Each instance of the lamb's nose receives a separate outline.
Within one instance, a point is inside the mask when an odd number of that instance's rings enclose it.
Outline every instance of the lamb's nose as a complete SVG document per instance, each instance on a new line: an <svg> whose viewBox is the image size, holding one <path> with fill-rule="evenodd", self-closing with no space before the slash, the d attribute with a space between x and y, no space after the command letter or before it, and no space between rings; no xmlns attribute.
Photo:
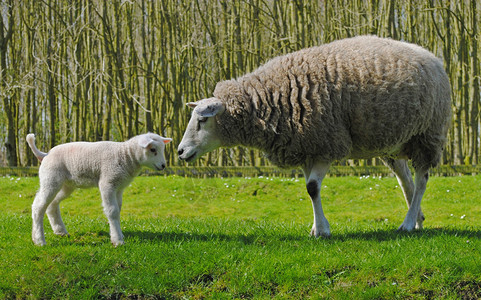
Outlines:
<svg viewBox="0 0 481 300"><path fill-rule="evenodd" d="M185 149L180 149L179 148L178 153L179 156L183 154L184 150Z"/></svg>
<svg viewBox="0 0 481 300"><path fill-rule="evenodd" d="M165 169L167 167L165 166L167 165L163 164L161 165L162 169Z"/></svg>

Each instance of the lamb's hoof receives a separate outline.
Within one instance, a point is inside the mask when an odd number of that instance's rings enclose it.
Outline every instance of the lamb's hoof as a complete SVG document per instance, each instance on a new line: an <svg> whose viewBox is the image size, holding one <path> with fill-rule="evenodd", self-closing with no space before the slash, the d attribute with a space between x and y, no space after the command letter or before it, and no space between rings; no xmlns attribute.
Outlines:
<svg viewBox="0 0 481 300"><path fill-rule="evenodd" d="M120 241L111 241L111 242L114 247L118 247L119 246L124 245L124 241L122 240Z"/></svg>
<svg viewBox="0 0 481 300"><path fill-rule="evenodd" d="M65 231L66 232L62 231L60 232L54 232L55 235L61 236L64 237L62 236L70 237L69 233Z"/></svg>
<svg viewBox="0 0 481 300"><path fill-rule="evenodd" d="M46 245L46 241L44 240L37 240L33 239L33 243L37 246L44 246Z"/></svg>

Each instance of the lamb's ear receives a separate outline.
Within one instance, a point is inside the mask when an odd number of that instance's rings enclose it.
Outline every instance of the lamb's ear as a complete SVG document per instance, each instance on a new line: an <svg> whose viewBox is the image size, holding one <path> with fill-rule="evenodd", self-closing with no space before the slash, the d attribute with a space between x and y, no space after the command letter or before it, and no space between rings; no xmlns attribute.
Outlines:
<svg viewBox="0 0 481 300"><path fill-rule="evenodd" d="M187 106L191 108L193 108L197 107L198 103L199 102L190 102L185 104L187 105Z"/></svg>
<svg viewBox="0 0 481 300"><path fill-rule="evenodd" d="M140 136L138 142L139 146L140 146L145 149L147 149L151 144L151 143L155 141L151 138L147 136L143 135L144 136Z"/></svg>
<svg viewBox="0 0 481 300"><path fill-rule="evenodd" d="M163 138L163 143L166 144L170 143L172 140L171 138Z"/></svg>
<svg viewBox="0 0 481 300"><path fill-rule="evenodd" d="M224 103L217 99L213 98L212 98L207 101L196 107L196 111L200 116L205 117L212 117L219 114L223 113L225 111L225 107Z"/></svg>

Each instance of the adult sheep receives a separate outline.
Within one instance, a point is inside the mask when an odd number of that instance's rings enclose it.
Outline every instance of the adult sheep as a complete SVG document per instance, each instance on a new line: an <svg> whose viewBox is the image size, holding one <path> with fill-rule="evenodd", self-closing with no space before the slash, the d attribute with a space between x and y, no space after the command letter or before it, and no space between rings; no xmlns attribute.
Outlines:
<svg viewBox="0 0 481 300"><path fill-rule="evenodd" d="M207 152L221 146L242 145L263 150L272 162L282 167L300 166L304 172L307 190L312 200L314 219L311 234L315 236L330 236L329 224L323 213L320 195L321 183L333 161L348 158L362 159L380 157L394 172L402 188L408 207L408 212L399 229L407 231L422 227L424 219L420 206L428 179L428 169L439 164L451 117L450 85L441 61L428 51L416 45L398 41L370 36L360 36L302 50L272 59L256 70L237 79L218 83L211 98L187 104L194 109L183 138L178 147L179 158L190 162ZM407 162L410 158L415 171L414 183Z"/></svg>

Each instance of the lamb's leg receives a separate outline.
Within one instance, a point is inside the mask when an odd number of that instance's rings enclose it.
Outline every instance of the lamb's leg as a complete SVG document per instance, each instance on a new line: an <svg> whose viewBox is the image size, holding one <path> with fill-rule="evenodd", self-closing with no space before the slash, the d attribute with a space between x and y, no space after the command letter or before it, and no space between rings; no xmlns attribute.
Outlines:
<svg viewBox="0 0 481 300"><path fill-rule="evenodd" d="M109 222L111 243L116 246L120 245L124 243L120 225L120 208L118 204L117 197L117 192L114 186L107 182L99 182L99 188L101 193L102 201L104 212L107 217Z"/></svg>
<svg viewBox="0 0 481 300"><path fill-rule="evenodd" d="M398 230L411 231L418 226L419 222L419 216L422 216L421 207L420 208L422 198L424 193L426 189L427 182L429 177L428 169L421 169L415 171L414 194L408 210L408 212L403 222ZM422 221L421 226L422 228Z"/></svg>
<svg viewBox="0 0 481 300"><path fill-rule="evenodd" d="M118 191L117 189L116 197L119 209L120 211L122 207L122 203L123 189L119 189Z"/></svg>
<svg viewBox="0 0 481 300"><path fill-rule="evenodd" d="M119 214L120 212L122 207L123 193L123 189L119 189L117 192L117 202L119 209ZM122 232L120 232L121 236L122 241L124 238L124 236Z"/></svg>
<svg viewBox="0 0 481 300"><path fill-rule="evenodd" d="M321 202L320 191L322 185L322 181L326 174L330 166L330 163L322 162L318 162L311 165L304 167L303 170L306 180L306 187L311 199L313 208L314 220L313 226L311 231L311 235L317 237L321 236L325 237L329 237L331 236L329 223L328 222L324 215Z"/></svg>
<svg viewBox="0 0 481 300"><path fill-rule="evenodd" d="M59 205L60 202L66 198L73 192L74 188L70 187L64 185L50 204L47 209L47 215L52 228L55 234L63 236L68 235L68 233L62 220Z"/></svg>
<svg viewBox="0 0 481 300"><path fill-rule="evenodd" d="M36 195L32 205L32 238L33 242L37 245L42 246L46 244L43 225L44 216L47 208L61 188L61 184L49 182L48 185L42 184L42 180L39 190Z"/></svg>
<svg viewBox="0 0 481 300"><path fill-rule="evenodd" d="M414 193L414 184L411 172L408 166L407 161L402 159L396 160L389 158L382 158L385 164L390 167L393 172L394 172L401 187L409 210L410 206L411 208L411 203L413 199ZM422 229L423 226L424 216L420 208L418 215L416 225L416 229Z"/></svg>

